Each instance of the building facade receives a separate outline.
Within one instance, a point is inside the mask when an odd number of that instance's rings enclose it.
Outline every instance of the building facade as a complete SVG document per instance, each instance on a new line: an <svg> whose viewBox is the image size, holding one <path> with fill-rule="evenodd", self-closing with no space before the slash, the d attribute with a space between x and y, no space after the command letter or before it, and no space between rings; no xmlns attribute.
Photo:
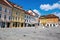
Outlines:
<svg viewBox="0 0 60 40"><path fill-rule="evenodd" d="M39 16L40 15L32 10L27 11L33 15L32 18L33 21L31 22L34 23L35 26L39 26L39 21L38 20Z"/></svg>
<svg viewBox="0 0 60 40"><path fill-rule="evenodd" d="M12 11L11 5L5 0L0 0L0 26L1 28L5 28L10 26L11 17Z"/></svg>
<svg viewBox="0 0 60 40"><path fill-rule="evenodd" d="M38 16L40 15L38 15L34 12L32 10L26 11L22 9L22 7L15 4L14 4L8 0L1 0L0 3L0 26L1 28L5 28L9 27L7 28L11 27L10 28L23 27L31 27L36 25L37 23L38 25ZM29 11L30 11L30 12L29 13Z"/></svg>
<svg viewBox="0 0 60 40"><path fill-rule="evenodd" d="M24 25L25 19L24 21L25 15L24 17L25 13L25 9L24 11L21 6L16 5L7 0L1 0L0 3L0 27L4 28L7 27L13 28L14 27L24 27Z"/></svg>
<svg viewBox="0 0 60 40"><path fill-rule="evenodd" d="M21 7L14 4L12 4L13 8L12 9L12 18L11 23L11 27L24 27L24 16L25 12Z"/></svg>
<svg viewBox="0 0 60 40"><path fill-rule="evenodd" d="M59 19L59 22L58 23L60 27L60 17Z"/></svg>
<svg viewBox="0 0 60 40"><path fill-rule="evenodd" d="M29 27L30 23L30 20L29 20L31 17L28 13L27 11L25 14L25 27Z"/></svg>
<svg viewBox="0 0 60 40"><path fill-rule="evenodd" d="M58 26L59 19L60 18L53 14L49 14L51 15L41 16L39 19L40 21L40 25L41 23L42 25L47 27L50 26L48 27Z"/></svg>
<svg viewBox="0 0 60 40"><path fill-rule="evenodd" d="M38 16L40 15L38 15L34 12L32 10L28 10L25 14L25 27L31 27L38 26Z"/></svg>

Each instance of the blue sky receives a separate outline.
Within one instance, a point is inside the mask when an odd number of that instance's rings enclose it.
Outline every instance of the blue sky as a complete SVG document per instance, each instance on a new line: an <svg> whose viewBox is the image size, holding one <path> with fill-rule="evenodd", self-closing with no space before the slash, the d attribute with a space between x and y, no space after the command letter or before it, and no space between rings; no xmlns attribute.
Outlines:
<svg viewBox="0 0 60 40"><path fill-rule="evenodd" d="M35 10L35 11L38 11L38 13L40 13L40 15L46 15L47 14L55 13L56 14L56 13L59 13L60 14L60 0L10 0L12 2L20 6L22 6L24 10L29 10L29 9ZM57 5L56 7L53 6ZM59 5L59 6L58 6ZM47 6L47 7L46 7Z"/></svg>

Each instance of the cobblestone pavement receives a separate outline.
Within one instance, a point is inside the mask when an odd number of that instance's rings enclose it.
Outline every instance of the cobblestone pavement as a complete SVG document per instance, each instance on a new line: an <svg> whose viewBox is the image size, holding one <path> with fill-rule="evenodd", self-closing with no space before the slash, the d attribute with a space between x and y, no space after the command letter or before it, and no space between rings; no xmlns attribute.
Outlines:
<svg viewBox="0 0 60 40"><path fill-rule="evenodd" d="M35 29L34 27L27 27L25 28L0 28L0 40L60 40L60 27L55 27L47 28L43 28L39 27Z"/></svg>

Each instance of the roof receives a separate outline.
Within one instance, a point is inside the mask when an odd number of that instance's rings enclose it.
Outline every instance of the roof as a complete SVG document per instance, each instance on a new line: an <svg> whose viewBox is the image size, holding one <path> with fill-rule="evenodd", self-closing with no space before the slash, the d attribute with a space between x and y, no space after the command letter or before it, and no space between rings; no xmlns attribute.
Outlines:
<svg viewBox="0 0 60 40"><path fill-rule="evenodd" d="M13 3L8 0L0 0L0 4L2 4L10 7L14 7L20 9L22 9L22 7L17 5Z"/></svg>
<svg viewBox="0 0 60 40"><path fill-rule="evenodd" d="M39 14L38 14L32 10L30 8L31 13L35 13L34 14L39 16Z"/></svg>
<svg viewBox="0 0 60 40"><path fill-rule="evenodd" d="M22 7L17 5L13 3L8 0L0 0L0 4L1 4L11 7L19 9L23 11L27 14L33 16L35 16L31 13L28 13L28 12L22 9Z"/></svg>
<svg viewBox="0 0 60 40"><path fill-rule="evenodd" d="M5 0L0 0L0 4L4 4L3 5L11 7L11 5Z"/></svg>
<svg viewBox="0 0 60 40"><path fill-rule="evenodd" d="M35 16L33 14L28 12L29 11L22 10L26 13L25 14L31 15L29 16Z"/></svg>
<svg viewBox="0 0 60 40"><path fill-rule="evenodd" d="M7 0L12 6L13 7L17 8L18 9L22 9L22 6L19 6L13 3L8 0Z"/></svg>
<svg viewBox="0 0 60 40"><path fill-rule="evenodd" d="M59 17L53 14L48 14L50 15L46 15L40 16L39 20L40 19L49 18L59 18Z"/></svg>

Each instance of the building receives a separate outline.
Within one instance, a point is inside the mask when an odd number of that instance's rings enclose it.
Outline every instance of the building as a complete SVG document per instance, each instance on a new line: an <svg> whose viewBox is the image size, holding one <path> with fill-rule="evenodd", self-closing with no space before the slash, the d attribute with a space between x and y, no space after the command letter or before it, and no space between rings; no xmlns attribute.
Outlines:
<svg viewBox="0 0 60 40"><path fill-rule="evenodd" d="M58 26L59 18L59 17L53 14L49 14L49 15L40 16L39 21L40 19L40 24L42 24L42 25L47 27L47 26L51 27L56 26Z"/></svg>
<svg viewBox="0 0 60 40"><path fill-rule="evenodd" d="M25 13L25 10L22 9L22 7L12 3L13 2L11 2L7 0L1 0L0 3L0 27L4 28L7 27L11 27L9 28L16 27L24 27L24 25L25 19L24 21L25 15L24 17Z"/></svg>
<svg viewBox="0 0 60 40"><path fill-rule="evenodd" d="M24 20L25 22L24 17L25 12L22 8L22 7L17 5L10 2L9 2L12 6L12 13L11 18L12 16L11 23L10 27L24 27Z"/></svg>
<svg viewBox="0 0 60 40"><path fill-rule="evenodd" d="M1 0L0 3L0 27L2 28L11 27L9 28L21 27L25 27L23 26L27 27L36 26L34 25L38 24L38 17L39 15L33 11L32 10L26 11L22 9L22 7L17 5L13 3L8 0Z"/></svg>
<svg viewBox="0 0 60 40"><path fill-rule="evenodd" d="M58 23L60 27L60 17L59 19L59 22Z"/></svg>
<svg viewBox="0 0 60 40"><path fill-rule="evenodd" d="M39 14L35 12L32 10L31 10L34 16L35 20L35 25L38 26L40 25L39 22L38 18L39 20Z"/></svg>
<svg viewBox="0 0 60 40"><path fill-rule="evenodd" d="M29 12L25 11L25 27L31 27L31 22L30 22L32 17L30 16L32 16Z"/></svg>
<svg viewBox="0 0 60 40"><path fill-rule="evenodd" d="M38 17L39 15L33 11L32 10L28 10L27 12L26 10L25 17L25 27L31 27L38 26Z"/></svg>
<svg viewBox="0 0 60 40"><path fill-rule="evenodd" d="M11 17L12 11L12 6L9 4L11 3L9 3L5 0L0 0L0 26L1 28L5 28L10 26Z"/></svg>
<svg viewBox="0 0 60 40"><path fill-rule="evenodd" d="M39 16L40 15L32 10L27 11L33 15L32 19L33 21L31 22L33 22L35 26L39 26L39 21L38 20Z"/></svg>

